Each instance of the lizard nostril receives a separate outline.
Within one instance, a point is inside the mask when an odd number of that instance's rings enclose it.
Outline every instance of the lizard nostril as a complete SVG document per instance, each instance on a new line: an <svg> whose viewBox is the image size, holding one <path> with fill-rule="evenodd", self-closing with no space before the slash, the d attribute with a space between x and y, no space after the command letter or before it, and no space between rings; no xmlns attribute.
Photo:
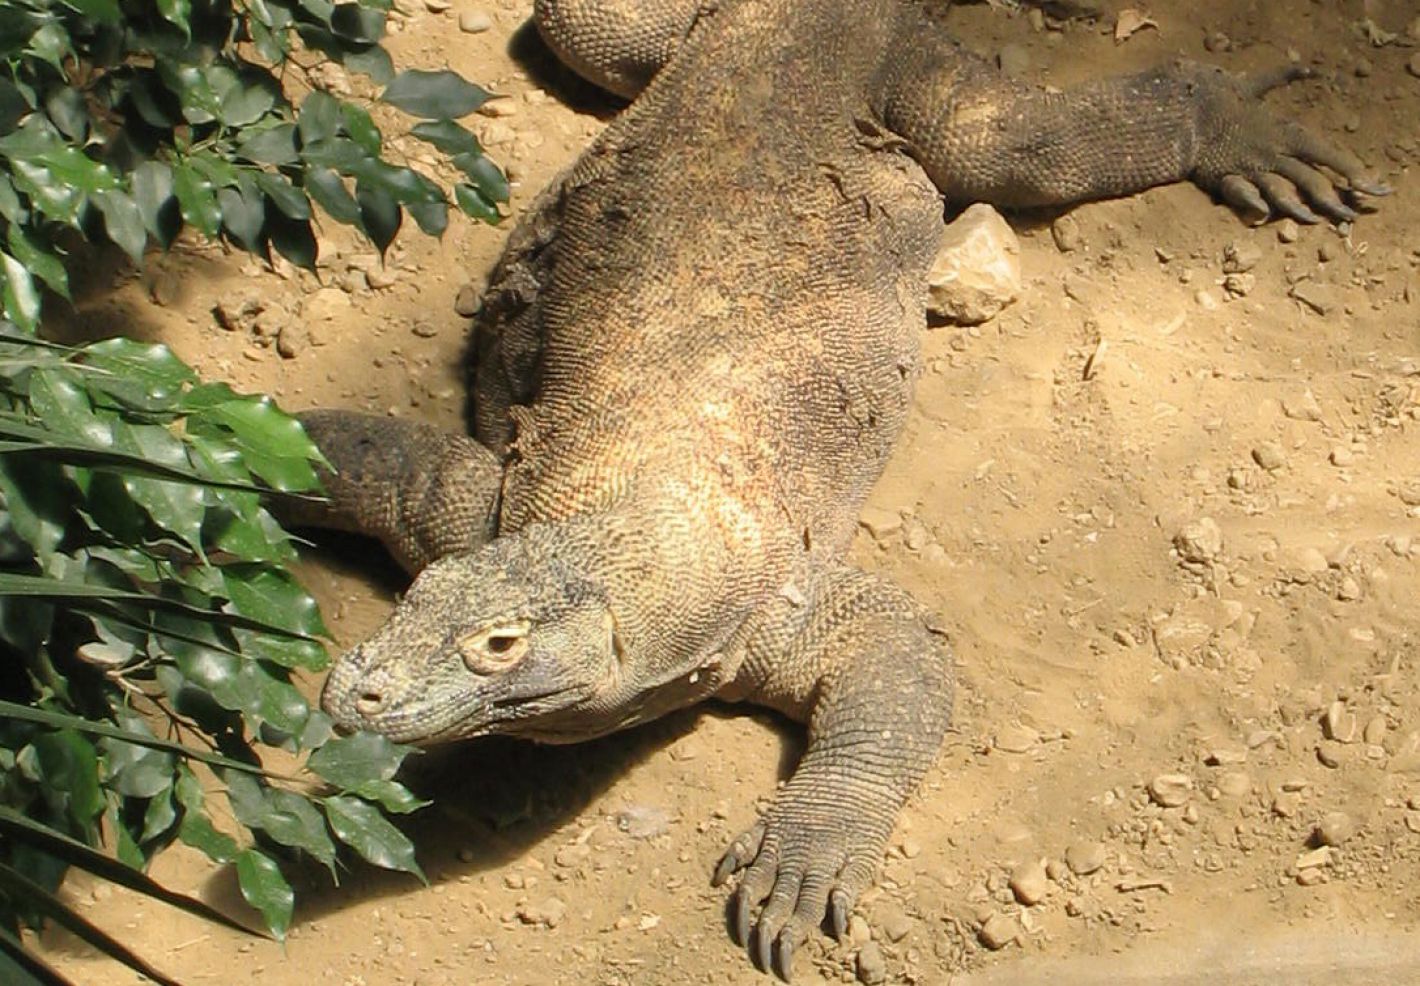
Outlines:
<svg viewBox="0 0 1420 986"><path fill-rule="evenodd" d="M355 702L355 708L361 715L370 716L378 713L385 707L385 698L381 693L372 691L364 691Z"/></svg>

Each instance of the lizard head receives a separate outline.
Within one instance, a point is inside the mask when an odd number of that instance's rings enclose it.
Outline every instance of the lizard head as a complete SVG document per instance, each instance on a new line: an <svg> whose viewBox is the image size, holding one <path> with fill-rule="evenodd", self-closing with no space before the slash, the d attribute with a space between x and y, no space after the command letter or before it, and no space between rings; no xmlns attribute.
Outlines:
<svg viewBox="0 0 1420 986"><path fill-rule="evenodd" d="M383 627L369 639L337 659L322 693L322 706L339 728L372 730L397 741L424 744L494 733L573 741L595 733L597 698L617 685L621 647L605 592L582 572L519 536L497 539L474 552L441 558L421 572Z"/></svg>

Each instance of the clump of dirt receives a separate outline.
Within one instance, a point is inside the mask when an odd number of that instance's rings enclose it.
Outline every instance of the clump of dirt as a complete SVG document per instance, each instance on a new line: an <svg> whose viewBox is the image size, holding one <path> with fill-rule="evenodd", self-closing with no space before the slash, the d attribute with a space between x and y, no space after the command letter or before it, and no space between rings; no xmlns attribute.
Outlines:
<svg viewBox="0 0 1420 986"><path fill-rule="evenodd" d="M962 670L957 733L897 830L879 880L841 945L818 939L799 958L798 979L876 982L1260 982L1417 977L1420 957L1404 937L1420 924L1420 691L1415 600L1420 597L1420 193L1416 180L1420 26L1409 2L1224 1L1150 6L1147 25L1118 40L1112 16L1089 28L973 7L952 12L961 36L1014 71L1055 86L1185 56L1248 71L1297 57L1323 76L1269 97L1278 108L1356 150L1398 191L1352 227L1246 226L1188 185L1019 221L1024 297L984 326L929 331L914 418L866 516L854 560L890 574L949 621ZM750 982L758 977L723 932L723 896L707 878L727 840L748 823L798 753L799 736L763 712L710 708L584 746L552 750L494 741L430 756L415 781L439 801L412 823L432 885L358 868L332 890L319 872L302 881L298 920L287 946L239 938L102 886L74 881L68 892L99 922L187 983L344 984ZM408 238L386 263L335 229L323 238L320 278L188 244L77 313L79 331L162 338L208 374L276 394L289 408L335 404L460 425L465 312L508 231L463 224L437 243ZM528 5L434 0L394 17L396 56L409 66L451 66L503 93L476 128L515 180L515 212L599 130L614 107L574 87L571 106L507 55ZM316 553L306 572L344 644L372 631L391 604L398 578L349 547ZM179 847L156 862L157 878L239 909L231 878ZM70 940L47 934L47 955L85 983L132 981Z"/></svg>

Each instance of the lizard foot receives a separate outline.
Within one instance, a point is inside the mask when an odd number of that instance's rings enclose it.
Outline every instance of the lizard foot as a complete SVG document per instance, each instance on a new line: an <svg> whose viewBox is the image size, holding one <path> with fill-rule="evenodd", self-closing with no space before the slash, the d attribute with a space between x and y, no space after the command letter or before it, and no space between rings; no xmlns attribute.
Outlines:
<svg viewBox="0 0 1420 986"><path fill-rule="evenodd" d="M1201 88L1199 131L1199 162L1193 177L1201 185L1218 193L1226 202L1246 216L1260 221L1278 214L1309 225L1327 220L1347 223L1357 217L1358 195L1386 196L1392 189L1371 175L1356 156L1292 122L1278 118L1258 101L1266 92L1299 79L1314 77L1315 73L1305 66L1288 65L1250 77L1235 76L1217 69L1194 66L1194 84Z"/></svg>
<svg viewBox="0 0 1420 986"><path fill-rule="evenodd" d="M758 968L790 980L796 950L827 917L834 935L841 940L858 897L871 883L893 822L877 809L892 802L886 797L872 806L826 802L795 783L793 778L763 819L735 839L717 866L711 883L720 887L736 872L744 871L730 904L731 931L737 943L749 950Z"/></svg>

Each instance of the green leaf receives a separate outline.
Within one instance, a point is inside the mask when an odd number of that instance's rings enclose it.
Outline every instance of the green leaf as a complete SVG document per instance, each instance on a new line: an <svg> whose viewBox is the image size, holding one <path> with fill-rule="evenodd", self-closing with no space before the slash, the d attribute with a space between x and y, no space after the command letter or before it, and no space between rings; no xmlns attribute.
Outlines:
<svg viewBox="0 0 1420 986"><path fill-rule="evenodd" d="M104 739L99 744L105 752L106 783L109 788L126 797L151 798L171 787L175 769L174 755L133 743Z"/></svg>
<svg viewBox="0 0 1420 986"><path fill-rule="evenodd" d="M268 213L265 231L272 246L291 263L302 269L315 272L318 255L318 246L310 221L289 218L279 212Z"/></svg>
<svg viewBox="0 0 1420 986"><path fill-rule="evenodd" d="M324 646L315 641L294 639L242 630L237 630L236 634L243 652L286 668L298 668L311 671L322 671L329 665L329 657Z"/></svg>
<svg viewBox="0 0 1420 986"><path fill-rule="evenodd" d="M31 406L47 430L59 435L75 438L95 447L108 447L113 445L113 427L94 413L89 397L74 379L74 374L58 369L43 368L34 370L30 376L28 395Z"/></svg>
<svg viewBox="0 0 1420 986"><path fill-rule="evenodd" d="M482 106L489 98L487 91L465 80L456 73L447 70L435 71L409 69L398 74L386 88L381 99L415 116L431 119L449 119L465 116Z"/></svg>
<svg viewBox="0 0 1420 986"><path fill-rule="evenodd" d="M121 22L121 12L117 0L62 0L66 5L92 19L104 24L117 25Z"/></svg>
<svg viewBox="0 0 1420 986"><path fill-rule="evenodd" d="M276 938L283 941L289 928L294 907L294 893L274 861L256 849L246 849L236 856L236 866L240 888L246 901L261 913L268 927Z"/></svg>
<svg viewBox="0 0 1420 986"><path fill-rule="evenodd" d="M394 744L384 736L368 732L358 732L351 735L334 738L312 752L305 767L331 783L343 789L356 789L368 783L393 779L403 759L412 751L410 747Z"/></svg>
<svg viewBox="0 0 1420 986"><path fill-rule="evenodd" d="M155 840L167 837L178 820L178 816L171 789L172 779L171 773L168 778L168 786L151 799L144 813L143 828L139 838L142 843L149 844Z"/></svg>
<svg viewBox="0 0 1420 986"><path fill-rule="evenodd" d="M237 148L237 154L241 157L254 162L280 166L295 164L301 159L295 141L297 126L289 123L281 123L274 126L261 129L249 129L243 131L243 137ZM263 172L257 179L278 177Z"/></svg>
<svg viewBox="0 0 1420 986"><path fill-rule="evenodd" d="M56 463L29 456L0 456L0 493L4 499L4 510L13 529L31 548L42 566L46 565L63 540L70 519L68 511L73 498L71 485Z"/></svg>
<svg viewBox="0 0 1420 986"><path fill-rule="evenodd" d="M415 220L421 231L427 235L437 237L442 236L448 226L448 207L446 202L419 202L406 205L406 209Z"/></svg>
<svg viewBox="0 0 1420 986"><path fill-rule="evenodd" d="M266 173L260 173L256 179L258 187L265 193L268 199L283 215L296 220L309 220L312 214L309 200L304 192L294 186L284 176Z"/></svg>
<svg viewBox="0 0 1420 986"><path fill-rule="evenodd" d="M347 102L343 102L339 105L343 128L353 141L373 157L379 157L382 151L382 135L368 112L360 106Z"/></svg>
<svg viewBox="0 0 1420 986"><path fill-rule="evenodd" d="M432 145L440 151L451 156L462 154L482 154L482 149L475 135L453 121L447 120L422 121L411 128L410 134Z"/></svg>
<svg viewBox="0 0 1420 986"><path fill-rule="evenodd" d="M312 167L305 174L305 187L311 198L335 220L347 225L355 225L360 217L359 207L355 199L349 192L340 176L332 169L324 167Z"/></svg>
<svg viewBox="0 0 1420 986"><path fill-rule="evenodd" d="M67 85L58 85L51 89L45 99L45 111L58 130L69 140L78 145L83 146L89 133L90 121L88 109L83 96L79 90Z"/></svg>
<svg viewBox="0 0 1420 986"><path fill-rule="evenodd" d="M330 15L330 25L335 35L357 42L373 44L379 42L384 37L386 17L382 11L370 8L360 3L336 3Z"/></svg>
<svg viewBox="0 0 1420 986"><path fill-rule="evenodd" d="M375 187L362 178L356 185L356 198L360 211L360 226L382 255L393 241L402 223L402 210L398 202L383 188Z"/></svg>
<svg viewBox="0 0 1420 986"><path fill-rule="evenodd" d="M404 814L410 813L427 806L432 802L417 798L403 785L391 780L376 780L363 783L351 789L353 793L367 800L378 802L388 811Z"/></svg>
<svg viewBox="0 0 1420 986"><path fill-rule="evenodd" d="M317 488L318 483L311 461L320 461L319 452L295 419L280 410L267 398L246 398L217 404L194 416L202 422L219 425L231 433L233 443L242 453L247 466L274 489L281 492L296 492Z"/></svg>
<svg viewBox="0 0 1420 986"><path fill-rule="evenodd" d="M78 354L78 361L97 372L87 376L85 381L91 392L126 393L135 390L154 403L173 403L185 389L198 381L197 375L165 345L141 342L120 336L85 346Z"/></svg>
<svg viewBox="0 0 1420 986"><path fill-rule="evenodd" d="M334 873L335 850L320 814L305 796L289 791L260 786L256 780L246 775L234 775L228 779L228 798L237 820L251 829L260 829L280 844L302 850L324 864Z"/></svg>
<svg viewBox="0 0 1420 986"><path fill-rule="evenodd" d="M496 224L500 218L496 205L485 197L481 192L469 185L462 183L456 183L454 190L456 203L463 212L473 218L479 219L489 224Z"/></svg>
<svg viewBox="0 0 1420 986"><path fill-rule="evenodd" d="M110 239L136 262L142 261L147 239L143 215L139 207L132 198L120 191L110 190L97 193L94 200L104 218L106 231Z"/></svg>
<svg viewBox="0 0 1420 986"><path fill-rule="evenodd" d="M261 767L202 750L120 729L107 723L74 715L36 708L0 700L0 719L11 719L110 738L177 754L182 757L233 770L255 773L265 773Z"/></svg>
<svg viewBox="0 0 1420 986"><path fill-rule="evenodd" d="M8 243L15 257L29 272L43 280L48 287L65 298L70 299L66 270L59 258L37 244L26 235L21 225L11 225L8 234Z"/></svg>
<svg viewBox="0 0 1420 986"><path fill-rule="evenodd" d="M310 637L329 634L320 617L316 601L289 572L279 568L247 563L238 563L221 566L221 577L226 594L238 613L264 625L282 628L290 633Z"/></svg>
<svg viewBox="0 0 1420 986"><path fill-rule="evenodd" d="M172 242L181 228L182 218L179 204L174 194L174 184L172 170L165 164L155 161L147 161L138 165L130 174L130 185L134 201L138 208L145 227L158 243L166 247Z"/></svg>
<svg viewBox="0 0 1420 986"><path fill-rule="evenodd" d="M490 160L480 154L457 154L452 159L452 163L466 174L474 185L485 198L493 202L507 202L509 198L509 186L506 178L497 166Z"/></svg>
<svg viewBox="0 0 1420 986"><path fill-rule="evenodd" d="M265 209L264 198L253 185L249 191L225 186L217 191L217 200L222 213L223 226L235 241L247 251L253 253L261 253L261 235L265 222Z"/></svg>
<svg viewBox="0 0 1420 986"><path fill-rule="evenodd" d="M35 752L45 798L82 828L89 842L97 841L96 821L106 805L99 784L99 763L93 745L76 731L60 730L35 736L29 745Z"/></svg>
<svg viewBox="0 0 1420 986"><path fill-rule="evenodd" d="M387 85L395 76L393 62L388 52L380 44L362 45L346 43L341 44L340 61L347 70L367 75L376 85Z"/></svg>
<svg viewBox="0 0 1420 986"><path fill-rule="evenodd" d="M3 300L4 315L22 329L32 331L37 328L40 309L40 298L30 273L20 262L6 253L0 250L0 273L4 274L0 281L0 296Z"/></svg>
<svg viewBox="0 0 1420 986"><path fill-rule="evenodd" d="M167 481L132 475L123 478L125 488L134 501L139 504L158 527L175 535L201 557L203 551L201 530L206 509L206 499L203 486L193 483ZM120 420L113 423L114 442L117 449L172 468L186 468L189 464L184 444L162 425L136 425Z"/></svg>
<svg viewBox="0 0 1420 986"><path fill-rule="evenodd" d="M188 162L180 162L173 167L173 187L179 203L183 219L211 239L216 237L220 227L221 211L210 182L204 177Z"/></svg>
<svg viewBox="0 0 1420 986"><path fill-rule="evenodd" d="M340 840L355 849L360 856L372 864L388 869L408 872L425 881L424 874L416 862L413 844L375 808L363 800L347 796L337 796L324 799L323 803L332 829Z"/></svg>
<svg viewBox="0 0 1420 986"><path fill-rule="evenodd" d="M336 135L340 120L340 103L334 98L321 90L314 90L308 94L300 108L297 125L303 145L311 145L331 138Z"/></svg>
<svg viewBox="0 0 1420 986"><path fill-rule="evenodd" d="M185 38L191 39L190 19L191 15L191 0L156 0L160 15L165 19L181 30Z"/></svg>

